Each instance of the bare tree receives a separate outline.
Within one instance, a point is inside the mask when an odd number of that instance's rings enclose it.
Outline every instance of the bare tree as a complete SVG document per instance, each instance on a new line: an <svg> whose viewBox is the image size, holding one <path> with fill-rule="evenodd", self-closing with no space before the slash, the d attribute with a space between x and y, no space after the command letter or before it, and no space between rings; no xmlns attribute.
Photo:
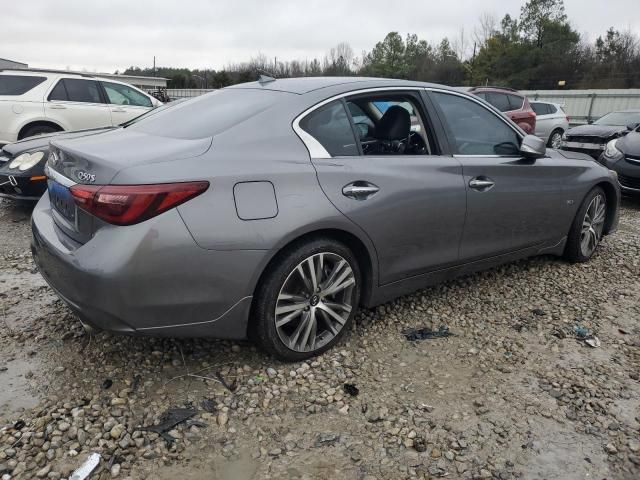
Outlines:
<svg viewBox="0 0 640 480"><path fill-rule="evenodd" d="M498 29L498 22L496 17L492 13L484 12L479 17L478 25L474 29L474 39L478 47L482 47L486 45L487 41L493 36Z"/></svg>

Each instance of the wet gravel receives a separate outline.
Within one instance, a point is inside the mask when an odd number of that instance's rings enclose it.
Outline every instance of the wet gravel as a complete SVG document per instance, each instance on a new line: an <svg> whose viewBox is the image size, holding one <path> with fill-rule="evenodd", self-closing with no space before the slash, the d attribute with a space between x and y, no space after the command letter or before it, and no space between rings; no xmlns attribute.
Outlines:
<svg viewBox="0 0 640 480"><path fill-rule="evenodd" d="M248 343L123 337L106 334L88 335L37 274L29 253L29 207L0 201L0 454L0 479L67 478L94 451L102 458L91 479L320 479L487 478L640 479L640 201L625 200L619 232L605 240L595 258L589 264L573 265L548 257L524 261L433 287L361 313L342 345L309 362L283 364L268 357ZM409 342L402 333L405 329L447 326L452 336ZM170 408L194 409L196 414L161 434L148 430L169 419L165 414ZM597 349L586 345L584 335L595 335L602 343Z"/></svg>

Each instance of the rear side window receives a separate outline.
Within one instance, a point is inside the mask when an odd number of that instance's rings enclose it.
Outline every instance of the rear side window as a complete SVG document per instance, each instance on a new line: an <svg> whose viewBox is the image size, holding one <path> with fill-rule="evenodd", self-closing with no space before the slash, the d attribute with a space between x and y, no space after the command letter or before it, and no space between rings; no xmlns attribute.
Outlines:
<svg viewBox="0 0 640 480"><path fill-rule="evenodd" d="M0 75L0 95L9 95L13 96L22 95L45 81L47 77L18 75Z"/></svg>
<svg viewBox="0 0 640 480"><path fill-rule="evenodd" d="M91 80L71 79L68 78L63 80L67 95L69 101L85 103L103 103L100 93L99 87L97 82Z"/></svg>
<svg viewBox="0 0 640 480"><path fill-rule="evenodd" d="M207 138L220 133L249 119L261 113L287 98L293 94L278 91L236 88L225 88L194 98L185 101L166 109L140 119L126 128L154 135L185 139Z"/></svg>
<svg viewBox="0 0 640 480"><path fill-rule="evenodd" d="M511 109L512 110L518 110L522 108L524 102L524 98L520 96L511 94L507 94L507 95Z"/></svg>
<svg viewBox="0 0 640 480"><path fill-rule="evenodd" d="M496 114L471 99L455 95L433 92L433 97L443 114L449 137L453 144L454 153L461 155L519 156L520 142L520 136Z"/></svg>
<svg viewBox="0 0 640 480"><path fill-rule="evenodd" d="M508 97L506 94L489 92L486 95L486 100L492 105L502 112L506 112L513 109L511 105Z"/></svg>
<svg viewBox="0 0 640 480"><path fill-rule="evenodd" d="M335 101L316 109L300 121L300 127L316 139L325 149L332 156L357 156L359 152L351 125L343 104L341 101Z"/></svg>

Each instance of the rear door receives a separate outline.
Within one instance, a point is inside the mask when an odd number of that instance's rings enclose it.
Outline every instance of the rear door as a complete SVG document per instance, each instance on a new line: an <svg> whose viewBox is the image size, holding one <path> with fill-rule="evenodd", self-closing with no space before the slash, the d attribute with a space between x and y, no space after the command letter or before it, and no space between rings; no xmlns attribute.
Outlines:
<svg viewBox="0 0 640 480"><path fill-rule="evenodd" d="M101 81L109 107L113 124L119 125L140 115L151 109L153 105L150 98L131 86L105 81Z"/></svg>
<svg viewBox="0 0 640 480"><path fill-rule="evenodd" d="M105 102L101 88L98 82L90 79L68 78L60 78L49 93L45 101L45 116L59 124L69 131L110 126L112 125L111 112Z"/></svg>
<svg viewBox="0 0 640 480"><path fill-rule="evenodd" d="M496 113L474 99L448 91L434 91L429 94L439 110L439 115L445 125L450 145L456 159L462 163L464 183L467 189L467 215L460 251L461 260L467 262L482 258L514 251L542 244L550 240L559 239L567 234L567 220L560 210L568 208L563 187L565 183L569 184L578 173L574 165L563 166L551 158L542 158L534 161L523 158L519 152L521 140L520 133Z"/></svg>
<svg viewBox="0 0 640 480"><path fill-rule="evenodd" d="M436 143L431 121L426 115L420 91L381 91L367 95L335 100L314 110L300 121L299 126L327 150L318 154L312 153L312 161L316 169L321 187L329 199L341 212L364 230L374 243L379 259L380 284L385 284L457 263L459 243L462 235L466 207L465 190L460 162L451 156L441 155L440 148ZM394 125L385 127L387 134L383 134L380 127L383 115L392 108L403 108L413 110L401 116L404 123L398 131L392 132ZM409 135L420 148L406 149Z"/></svg>

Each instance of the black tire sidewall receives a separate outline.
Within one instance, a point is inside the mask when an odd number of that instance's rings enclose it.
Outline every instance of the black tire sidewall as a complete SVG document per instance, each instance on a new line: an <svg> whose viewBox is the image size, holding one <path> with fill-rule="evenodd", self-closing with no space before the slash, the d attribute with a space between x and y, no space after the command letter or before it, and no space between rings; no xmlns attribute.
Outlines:
<svg viewBox="0 0 640 480"><path fill-rule="evenodd" d="M582 263L590 260L597 249L597 247L590 256L583 255L580 244L580 240L583 220L587 209L592 200L598 195L600 195L607 201L605 191L600 187L594 187L585 197L574 219L567 240L567 244L565 250L565 258L573 263ZM605 215L607 215L606 210L605 211Z"/></svg>
<svg viewBox="0 0 640 480"><path fill-rule="evenodd" d="M39 126L35 126L31 127L26 130L24 136L21 138L27 138L35 136L40 135L57 132L58 130L50 126L43 125Z"/></svg>
<svg viewBox="0 0 640 480"><path fill-rule="evenodd" d="M339 342L344 335L349 329L357 310L361 291L361 273L357 260L349 248L337 241L329 238L318 238L293 245L274 259L264 276L258 288L252 313L252 324L250 328L250 337L269 353L282 360L289 361L300 361L320 354L329 349ZM345 259L352 269L356 280L353 308L341 331L330 341L320 349L310 352L297 352L290 349L283 344L277 332L275 325L275 305L282 286L289 275L301 262L310 256L322 252L335 253Z"/></svg>
<svg viewBox="0 0 640 480"><path fill-rule="evenodd" d="M558 128L554 130L553 130L549 137L548 143L547 147L552 148L552 143L553 137L555 134L559 134L562 135L563 131L563 130Z"/></svg>

